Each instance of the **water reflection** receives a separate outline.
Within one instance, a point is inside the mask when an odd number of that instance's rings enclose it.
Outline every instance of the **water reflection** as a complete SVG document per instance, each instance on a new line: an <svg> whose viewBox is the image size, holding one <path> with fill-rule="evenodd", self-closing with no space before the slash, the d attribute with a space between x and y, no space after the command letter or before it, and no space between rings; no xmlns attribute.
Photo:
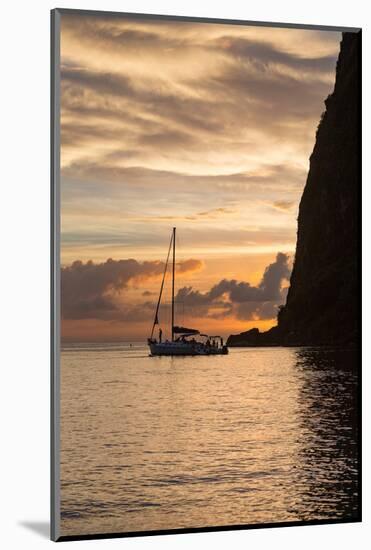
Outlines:
<svg viewBox="0 0 371 550"><path fill-rule="evenodd" d="M189 358L148 358L142 345L131 350L115 345L101 345L97 349L76 346L62 353L61 382L61 525L63 534L76 534L186 528L239 524L254 524L310 520L357 519L357 359L354 352L307 348L258 348L232 349L229 356Z"/></svg>
<svg viewBox="0 0 371 550"><path fill-rule="evenodd" d="M357 352L353 350L303 348L296 351L296 374L301 383L298 398L300 406L300 443L296 466L296 484L301 487L300 502L294 503L292 509L297 511L302 519L313 519L314 514L318 519L330 517L347 519L358 518L358 471L357 366Z"/></svg>

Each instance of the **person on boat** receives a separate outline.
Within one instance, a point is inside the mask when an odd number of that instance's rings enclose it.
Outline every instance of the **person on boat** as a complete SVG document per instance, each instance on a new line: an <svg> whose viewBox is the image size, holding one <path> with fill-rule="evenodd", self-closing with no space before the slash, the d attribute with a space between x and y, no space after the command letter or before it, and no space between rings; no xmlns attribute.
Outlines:
<svg viewBox="0 0 371 550"><path fill-rule="evenodd" d="M159 343L162 343L162 330L163 329L159 328Z"/></svg>

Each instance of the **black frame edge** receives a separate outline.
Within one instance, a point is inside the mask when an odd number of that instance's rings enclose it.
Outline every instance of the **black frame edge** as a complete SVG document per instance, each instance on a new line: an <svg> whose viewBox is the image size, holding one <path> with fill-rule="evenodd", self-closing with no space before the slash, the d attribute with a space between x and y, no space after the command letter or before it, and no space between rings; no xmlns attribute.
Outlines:
<svg viewBox="0 0 371 550"><path fill-rule="evenodd" d="M358 40L358 84L359 88L358 93L358 140L359 154L358 177L359 181L358 186L358 203L357 208L359 217L358 224L358 246L359 256L357 260L359 272L358 277L358 306L359 310L358 315L359 324L358 349L358 384L357 388L358 394L358 412L357 410L358 420L358 501L360 522L362 522L363 505L362 474L362 450L363 446L362 433L362 428L363 424L362 419L362 369L363 361L362 344L363 340L362 333L362 155L362 62L362 29L357 30Z"/></svg>

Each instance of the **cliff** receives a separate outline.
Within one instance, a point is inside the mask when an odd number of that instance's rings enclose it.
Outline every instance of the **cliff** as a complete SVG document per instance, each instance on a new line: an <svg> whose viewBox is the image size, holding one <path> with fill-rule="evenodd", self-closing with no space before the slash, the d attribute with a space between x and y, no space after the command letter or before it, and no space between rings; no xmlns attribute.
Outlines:
<svg viewBox="0 0 371 550"><path fill-rule="evenodd" d="M360 34L344 32L338 58L334 91L325 101L326 109L322 116L317 132L314 149L310 159L310 168L299 208L296 254L286 304L278 314L278 326L265 333L260 333L257 329L229 337L227 345L296 345L349 344L357 341L358 297L358 258L360 242L358 212L361 175L360 170L360 92L359 88L360 48Z"/></svg>
<svg viewBox="0 0 371 550"><path fill-rule="evenodd" d="M256 328L251 329L237 335L230 335L227 341L227 346L231 347L258 346L273 346L282 345L282 337L279 328L276 326L265 332L261 332Z"/></svg>

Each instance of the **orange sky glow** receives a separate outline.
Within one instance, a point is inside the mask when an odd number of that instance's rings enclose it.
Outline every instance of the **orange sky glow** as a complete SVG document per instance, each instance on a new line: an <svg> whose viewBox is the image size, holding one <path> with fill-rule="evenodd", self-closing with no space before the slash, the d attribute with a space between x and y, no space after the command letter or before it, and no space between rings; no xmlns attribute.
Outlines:
<svg viewBox="0 0 371 550"><path fill-rule="evenodd" d="M61 196L62 338L66 341L142 341L149 335L172 227L177 226L176 316L179 323L224 336L254 327L264 330L274 325L278 306L285 302L295 248L298 204L305 183L309 159L325 98L333 89L341 33L332 32L142 19L101 15L63 14L61 34ZM160 319L165 335L169 333L170 284L167 284Z"/></svg>

